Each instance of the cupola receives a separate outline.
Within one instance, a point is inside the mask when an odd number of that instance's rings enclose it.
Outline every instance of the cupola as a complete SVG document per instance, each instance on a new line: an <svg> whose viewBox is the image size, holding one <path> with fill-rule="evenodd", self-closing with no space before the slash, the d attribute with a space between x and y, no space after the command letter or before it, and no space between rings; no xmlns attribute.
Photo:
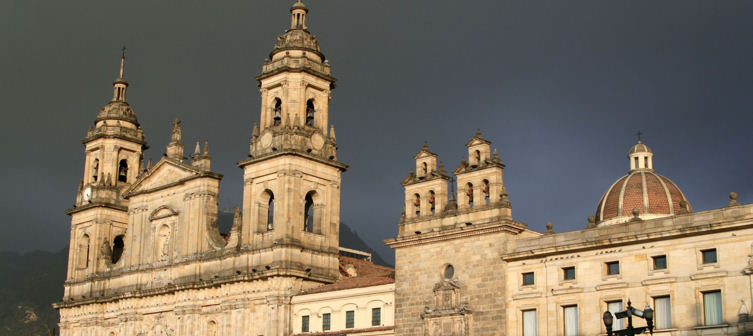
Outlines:
<svg viewBox="0 0 753 336"><path fill-rule="evenodd" d="M621 223L636 219L643 220L690 212L692 209L687 199L677 185L668 178L654 172L653 165L653 151L639 139L637 143L631 147L628 154L629 162L629 173L616 181L603 195L596 209L595 221L597 225L607 225Z"/></svg>

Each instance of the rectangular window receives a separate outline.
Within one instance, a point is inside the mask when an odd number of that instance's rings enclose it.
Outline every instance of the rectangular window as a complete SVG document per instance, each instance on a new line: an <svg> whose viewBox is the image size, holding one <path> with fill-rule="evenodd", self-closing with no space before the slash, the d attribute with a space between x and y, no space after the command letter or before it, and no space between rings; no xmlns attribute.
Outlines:
<svg viewBox="0 0 753 336"><path fill-rule="evenodd" d="M576 277L575 272L575 267L566 267L562 269L563 271L563 279L566 280L575 280Z"/></svg>
<svg viewBox="0 0 753 336"><path fill-rule="evenodd" d="M372 308L372 318L371 325L374 326L380 326L381 324L381 308Z"/></svg>
<svg viewBox="0 0 753 336"><path fill-rule="evenodd" d="M345 328L354 328L354 311L350 310L352 311L346 311L346 324Z"/></svg>
<svg viewBox="0 0 753 336"><path fill-rule="evenodd" d="M532 285L536 284L535 283L535 280L534 273L532 272L522 273L523 282L523 286Z"/></svg>
<svg viewBox="0 0 753 336"><path fill-rule="evenodd" d="M667 268L667 260L666 255L663 255L659 256L654 256L652 257L653 265L653 269L656 270L662 270Z"/></svg>
<svg viewBox="0 0 753 336"><path fill-rule="evenodd" d="M654 318L656 329L669 329L672 327L671 318L671 302L669 296L665 296L661 297L655 297L654 300Z"/></svg>
<svg viewBox="0 0 753 336"><path fill-rule="evenodd" d="M563 306L564 324L564 336L578 336L578 312L577 305L570 306Z"/></svg>
<svg viewBox="0 0 753 336"><path fill-rule="evenodd" d="M530 310L526 310L522 311L523 319L523 323L522 327L523 331L523 336L537 336L537 316L535 308Z"/></svg>
<svg viewBox="0 0 753 336"><path fill-rule="evenodd" d="M722 316L722 312L721 291L711 291L703 293L704 321L704 325L717 325L723 323Z"/></svg>
<svg viewBox="0 0 753 336"><path fill-rule="evenodd" d="M302 332L309 332L309 317L308 315L304 315L303 317L302 315L302 324L301 328Z"/></svg>
<svg viewBox="0 0 753 336"><path fill-rule="evenodd" d="M322 316L322 330L325 331L329 331L331 328L331 314L329 313L324 313Z"/></svg>
<svg viewBox="0 0 753 336"><path fill-rule="evenodd" d="M619 275L620 273L619 261L611 261L613 262L609 262L605 263L607 276L608 275Z"/></svg>
<svg viewBox="0 0 753 336"><path fill-rule="evenodd" d="M607 302L608 310L610 312L614 315L618 312L622 311L623 310L622 301L610 301L612 302ZM623 328L623 320L621 319L617 319L616 316L613 316L613 330L622 330Z"/></svg>
<svg viewBox="0 0 753 336"><path fill-rule="evenodd" d="M717 261L717 253L716 249L708 249L706 250L702 250L701 252L702 258L702 262L703 264L707 264L716 263Z"/></svg>

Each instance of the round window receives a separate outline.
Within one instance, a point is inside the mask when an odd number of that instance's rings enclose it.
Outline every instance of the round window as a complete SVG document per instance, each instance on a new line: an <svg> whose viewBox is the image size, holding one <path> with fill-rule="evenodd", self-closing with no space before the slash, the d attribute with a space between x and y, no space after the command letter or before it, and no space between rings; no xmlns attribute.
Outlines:
<svg viewBox="0 0 753 336"><path fill-rule="evenodd" d="M444 279L448 279L446 280L452 279L452 278L454 275L454 267L450 264L449 264L445 267L444 272Z"/></svg>

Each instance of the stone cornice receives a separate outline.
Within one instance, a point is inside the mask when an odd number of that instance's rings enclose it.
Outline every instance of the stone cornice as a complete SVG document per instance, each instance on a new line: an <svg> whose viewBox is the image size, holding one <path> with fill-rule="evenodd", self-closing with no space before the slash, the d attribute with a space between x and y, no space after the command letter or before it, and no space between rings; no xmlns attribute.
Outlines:
<svg viewBox="0 0 753 336"><path fill-rule="evenodd" d="M514 234L518 234L525 230L525 225L517 222L510 221L500 223L488 224L465 226L453 229L430 232L404 237L392 238L383 241L392 248L404 247L437 242L460 238L463 238L500 232L508 232Z"/></svg>
<svg viewBox="0 0 753 336"><path fill-rule="evenodd" d="M172 284L162 287L150 289L140 289L136 291L131 291L91 298L81 299L75 301L71 300L58 302L52 304L54 309L69 308L83 305L104 303L126 299L148 297L175 293L184 290L192 290L219 287L225 285L242 282L248 282L276 277L289 277L300 278L326 284L331 283L335 280L326 277L314 276L304 271L288 269L271 269L252 273L236 274L204 280L178 284ZM66 281L66 285L71 284Z"/></svg>
<svg viewBox="0 0 753 336"><path fill-rule="evenodd" d="M66 210L65 213L69 215L89 209L93 208L102 207L108 208L112 209L127 212L129 207L119 205L101 202L92 203L72 208Z"/></svg>
<svg viewBox="0 0 753 336"><path fill-rule="evenodd" d="M339 252L331 252L315 250L307 248L300 244L290 243L286 244L275 244L274 246L254 249L247 248L235 249L222 249L186 256L174 262L161 262L153 264L141 264L128 267L118 268L105 272L91 275L84 280L76 281L66 281L65 285L74 285L99 280L104 280L120 276L162 269L169 267L183 266L198 262L203 262L238 257L242 257L246 255L252 255L258 252L269 251L278 248L289 248L308 252L315 255L330 255L337 256ZM259 273L263 273L263 265L247 265L243 268L251 268L255 266L259 268Z"/></svg>
<svg viewBox="0 0 753 336"><path fill-rule="evenodd" d="M98 133L91 136L89 136L81 140L82 143L85 144L100 138L114 138L128 141L136 143L141 145L143 150L145 150L149 148L148 144L143 140L136 138L115 134Z"/></svg>
<svg viewBox="0 0 753 336"><path fill-rule="evenodd" d="M432 181L439 179L445 180L446 181L450 179L450 176L444 173L436 172L432 171L428 177L418 177L414 175L408 176L400 183L404 186L406 186L425 182Z"/></svg>
<svg viewBox="0 0 753 336"><path fill-rule="evenodd" d="M241 168L245 167L247 165L271 159L279 156L286 155L290 155L297 156L308 159L331 166L341 170L341 171L345 171L350 167L346 164L342 163L338 161L330 160L325 160L321 158L315 156L309 155L305 152L299 151L292 149L286 149L275 152L258 157L251 157L237 162L236 165Z"/></svg>
<svg viewBox="0 0 753 336"><path fill-rule="evenodd" d="M623 246L672 239L744 229L753 228L753 218L751 214L752 205L748 205L747 211L741 211L736 214L731 214L729 219L724 214L729 211L738 211L738 209L726 208L682 215L677 215L671 218L671 226L665 230L656 230L667 218L661 218L639 222L630 222L603 227L530 238L528 246L544 246L539 248L525 249L519 248L518 251L505 254L501 258L507 262L547 257L547 256ZM558 244L558 236L576 233L579 237L577 241ZM634 225L640 226L644 230L638 230ZM704 220L709 216L711 220ZM540 240L535 243L531 240Z"/></svg>
<svg viewBox="0 0 753 336"><path fill-rule="evenodd" d="M478 171L481 171L486 169L495 168L504 169L505 165L501 162L496 162L493 160L486 160L480 165L475 166L466 164L466 166L462 166L455 169L453 172L456 176Z"/></svg>

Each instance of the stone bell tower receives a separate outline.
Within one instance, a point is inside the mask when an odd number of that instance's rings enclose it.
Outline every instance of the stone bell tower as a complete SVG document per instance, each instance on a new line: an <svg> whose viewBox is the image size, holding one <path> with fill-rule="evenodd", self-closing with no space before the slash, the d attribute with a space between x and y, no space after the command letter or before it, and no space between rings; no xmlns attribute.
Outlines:
<svg viewBox="0 0 753 336"><path fill-rule="evenodd" d="M511 205L503 181L503 164L497 152L491 150L491 143L477 131L474 137L466 143L467 153L453 172L456 183L449 183L454 190L448 190L448 183L452 178L437 161L438 157L425 145L415 156L415 169L402 182L405 194L405 209L398 225L398 236L384 241L395 250L396 273L395 302L395 335L457 336L466 335L499 335L504 328L505 300L505 265L499 257L505 250L507 241L533 235L522 223L515 222L511 215Z"/></svg>
<svg viewBox="0 0 753 336"><path fill-rule="evenodd" d="M278 38L273 49L256 79L261 91L261 111L259 124L253 126L248 158L239 162L239 167L244 170L242 248L256 251L264 262L267 272L325 282L335 281L338 276L338 258L341 173L348 167L337 160L334 128L328 124L328 104L335 80L330 74L330 67L319 47L317 38L308 31L306 20L308 8L299 0L291 8L291 27Z"/></svg>
<svg viewBox="0 0 753 336"><path fill-rule="evenodd" d="M123 236L126 230L128 219L127 211L128 203L122 196L122 192L131 185L138 175L142 162L142 153L147 147L141 127L133 110L125 99L128 83L124 77L125 53L124 47L118 76L113 84L113 96L110 102L101 108L92 126L82 141L85 147L84 173L78 189L74 207L66 211L72 218L71 225L68 272L68 280L79 280L89 275L104 270L107 264L116 262L122 252L123 244ZM66 296L71 295L66 289Z"/></svg>

